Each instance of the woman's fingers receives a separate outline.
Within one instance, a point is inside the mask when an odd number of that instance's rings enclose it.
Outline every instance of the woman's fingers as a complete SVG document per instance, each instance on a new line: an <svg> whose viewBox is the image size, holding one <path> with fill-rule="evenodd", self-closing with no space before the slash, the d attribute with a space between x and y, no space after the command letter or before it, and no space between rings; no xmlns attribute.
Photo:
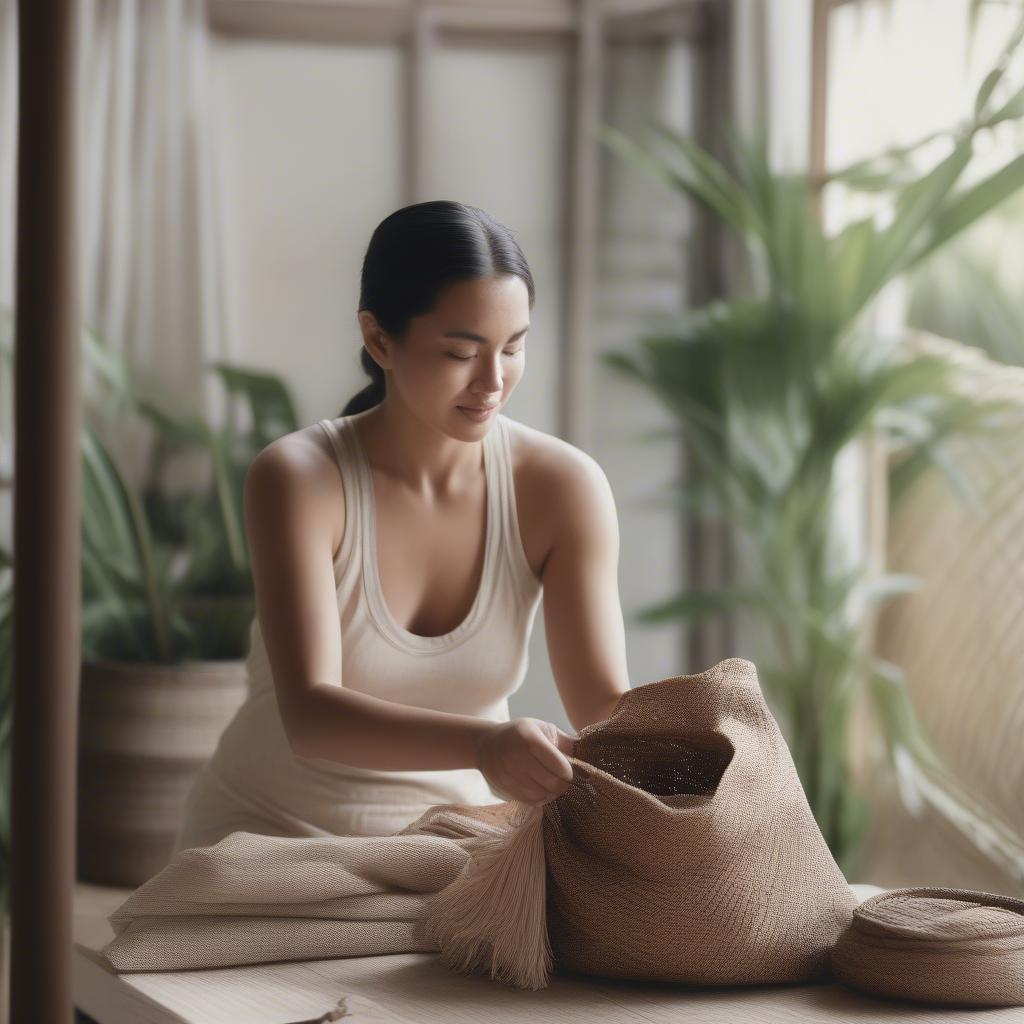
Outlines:
<svg viewBox="0 0 1024 1024"><path fill-rule="evenodd" d="M573 778L573 771L572 766L565 754L555 746L553 742L539 742L532 747L537 760L543 768L555 777L556 781L560 783L571 782ZM561 732L565 739L559 742L572 741L572 738Z"/></svg>

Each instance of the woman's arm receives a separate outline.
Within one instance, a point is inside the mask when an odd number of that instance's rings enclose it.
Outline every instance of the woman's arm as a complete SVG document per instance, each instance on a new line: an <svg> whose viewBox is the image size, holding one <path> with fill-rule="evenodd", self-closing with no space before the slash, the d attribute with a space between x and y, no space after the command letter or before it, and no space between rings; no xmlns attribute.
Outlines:
<svg viewBox="0 0 1024 1024"><path fill-rule="evenodd" d="M355 766L387 770L437 770L477 767L477 746L481 736L496 724L480 718L403 705L344 688L341 676L342 643L333 566L335 534L344 535L344 492L334 461L307 433L297 431L270 444L257 455L247 473L245 484L245 514L259 624L272 673L281 718L292 750L300 756L324 758Z"/></svg>
<svg viewBox="0 0 1024 1024"><path fill-rule="evenodd" d="M382 770L441 770L479 767L479 745L483 736L496 725L492 720L405 705L339 686L313 686L292 715L291 734L304 738L300 747L293 741L292 747L299 756L326 759L354 766Z"/></svg>
<svg viewBox="0 0 1024 1024"><path fill-rule="evenodd" d="M618 590L619 532L614 498L604 470L591 456L569 445L559 444L558 468L551 471L555 527L553 541L542 570L545 629L549 657L559 693L572 726L578 731L609 716L622 693L630 689L625 647L625 632Z"/></svg>

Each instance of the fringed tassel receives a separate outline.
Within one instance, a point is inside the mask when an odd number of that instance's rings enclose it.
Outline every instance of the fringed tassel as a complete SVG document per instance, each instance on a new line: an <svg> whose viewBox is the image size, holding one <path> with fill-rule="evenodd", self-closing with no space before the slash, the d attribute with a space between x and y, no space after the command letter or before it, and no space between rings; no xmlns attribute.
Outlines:
<svg viewBox="0 0 1024 1024"><path fill-rule="evenodd" d="M546 866L543 837L544 806L517 802L509 817L509 827L493 835L485 835L468 846L471 857L457 878L432 898L424 921L426 932L439 947L442 963L461 973L489 972L491 978L518 987L536 990L548 985L553 959L546 923Z"/></svg>

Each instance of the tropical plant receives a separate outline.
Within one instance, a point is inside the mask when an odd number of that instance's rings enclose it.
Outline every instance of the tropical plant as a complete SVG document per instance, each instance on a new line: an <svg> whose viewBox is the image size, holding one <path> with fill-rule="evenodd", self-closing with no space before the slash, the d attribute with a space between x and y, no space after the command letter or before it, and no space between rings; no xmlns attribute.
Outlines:
<svg viewBox="0 0 1024 1024"><path fill-rule="evenodd" d="M217 362L210 367L226 387L230 399L226 424L217 428L135 373L96 333L86 328L82 333L83 370L99 383L85 394L80 440L82 459L82 585L81 648L83 658L158 663L241 658L246 654L254 604L242 509L245 471L255 454L273 439L298 427L289 391L280 378ZM4 898L9 839L13 574L12 554L0 549L0 702L0 898ZM132 484L100 437L102 432L135 429L140 421L154 424L154 441L141 488ZM162 483L173 460L197 453L209 462L209 482L172 493ZM12 364L13 318L9 310L0 310L0 357ZM244 429L237 424L239 404L247 408L249 423Z"/></svg>
<svg viewBox="0 0 1024 1024"><path fill-rule="evenodd" d="M217 427L135 371L94 332L86 328L81 336L85 367L99 382L86 396L81 435L82 470L82 657L168 664L188 660L239 658L245 655L254 603L243 516L244 476L255 454L275 437L298 428L293 402L285 384L277 377L218 362L209 366L228 391L227 422ZM149 460L138 487L130 483L101 436L135 430L146 422L154 428ZM207 463L209 482L172 491L164 482L175 461L198 455ZM11 361L11 318L8 312L0 323L0 354ZM249 426L240 426L239 406L244 406Z"/></svg>
<svg viewBox="0 0 1024 1024"><path fill-rule="evenodd" d="M1024 155L970 187L953 190L970 161L976 136L1001 121L1024 114L1018 99L991 107L1005 61L985 79L971 121L947 133L949 153L928 173L908 176L910 146L828 176L854 187L893 191L892 220L882 228L869 216L827 238L814 211L812 186L805 175L772 171L762 136L748 143L725 131L735 173L670 126L648 121L656 143L644 148L607 124L596 133L612 150L710 212L743 239L763 283L759 294L685 313L639 341L639 351L606 354L605 362L652 392L679 423L669 431L688 441L696 461L697 477L676 488L671 498L699 517L727 521L743 551L748 583L710 592L687 592L640 612L640 621L655 622L750 609L770 639L757 661L767 696L781 722L816 821L848 878L854 873L869 810L849 778L850 715L854 699L865 687L894 770L927 772L956 794L956 781L919 727L902 670L864 648L867 611L916 586L916 579L895 575L872 576L845 555L836 523L836 462L853 442L872 436L909 452L894 464L892 490L897 494L929 461L947 467L942 441L961 432L1002 430L1006 406L960 393L949 361L935 355L914 355L872 332L864 312L886 283L909 271L1024 186ZM959 828L981 823L964 800L951 818ZM1018 46L1024 20L1007 49ZM1005 865L1019 874L1021 861Z"/></svg>
<svg viewBox="0 0 1024 1024"><path fill-rule="evenodd" d="M184 660L238 658L245 654L254 604L243 518L244 475L255 454L275 437L298 428L293 406L285 385L278 378L216 363L212 366L232 398L247 402L251 426L240 430L232 413L223 427L215 428L194 412L182 411L154 396L136 396L134 411L156 426L156 438L140 495L130 487L93 429L83 429L83 652L86 656L164 663ZM199 450L209 462L210 484L171 493L161 484L166 468L178 457L187 457Z"/></svg>
<svg viewBox="0 0 1024 1024"><path fill-rule="evenodd" d="M1024 307L1012 273L1003 273L1006 257L1020 259L1016 242L1024 226L1024 194L1018 193L1007 198L993 216L982 218L927 262L914 268L907 276L908 293L907 324L946 338L953 338L982 349L999 361L1024 366ZM1018 88L1004 103L984 114L1020 45L1021 37L1019 28L1003 49L977 97L974 112L992 126L1024 116L1024 87ZM968 46L974 37L984 0L970 0ZM1020 121L1015 126L1018 133L1017 148L1021 148Z"/></svg>
<svg viewBox="0 0 1024 1024"><path fill-rule="evenodd" d="M957 340L982 349L994 359L1013 365L1024 366L1024 297L1017 286L1021 245L1016 242L1024 236L1024 193L1019 193L1000 208L998 216L986 218L908 277L907 324L936 335ZM1007 258L1019 260L1016 272L1006 273L1002 265Z"/></svg>

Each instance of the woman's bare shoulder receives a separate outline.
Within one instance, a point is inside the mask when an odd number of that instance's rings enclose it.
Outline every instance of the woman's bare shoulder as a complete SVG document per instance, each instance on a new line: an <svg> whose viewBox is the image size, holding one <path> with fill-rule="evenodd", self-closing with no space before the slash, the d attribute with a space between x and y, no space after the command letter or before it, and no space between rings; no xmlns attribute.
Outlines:
<svg viewBox="0 0 1024 1024"><path fill-rule="evenodd" d="M288 502L293 507L293 514L321 523L328 522L332 528L334 542L332 548L336 552L343 534L345 521L345 507L344 490L334 449L320 424L312 424L280 436L264 447L251 462L246 479L247 501L272 502Z"/></svg>
<svg viewBox="0 0 1024 1024"><path fill-rule="evenodd" d="M267 467L265 471L276 476L281 480L294 481L301 486L328 487L336 480L341 484L338 466L332 445L320 424L313 424L282 435L269 443L255 457L251 467Z"/></svg>
<svg viewBox="0 0 1024 1024"><path fill-rule="evenodd" d="M586 452L561 438L509 419L512 469L524 549L536 574L541 577L558 537L577 537L581 529L593 521L595 508L602 508L614 519L614 501L607 478L600 464ZM610 517L607 513L600 518L607 523Z"/></svg>
<svg viewBox="0 0 1024 1024"><path fill-rule="evenodd" d="M556 435L550 434L509 417L505 417L509 427L510 444L513 467L516 472L521 471L539 483L557 486L560 481L583 472L601 472L601 468L594 458L581 449Z"/></svg>

